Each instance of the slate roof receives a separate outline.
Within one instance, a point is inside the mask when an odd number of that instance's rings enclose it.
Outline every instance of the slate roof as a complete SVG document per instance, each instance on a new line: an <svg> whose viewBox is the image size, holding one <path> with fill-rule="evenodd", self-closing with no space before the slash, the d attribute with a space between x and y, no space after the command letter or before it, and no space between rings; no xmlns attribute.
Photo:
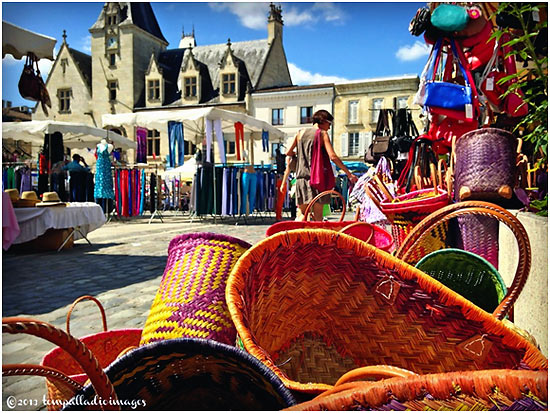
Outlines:
<svg viewBox="0 0 550 413"><path fill-rule="evenodd" d="M162 51L158 56L157 61L159 67L162 71L165 82L165 103L168 104L179 98L181 94L178 92L177 81L185 49L174 49Z"/></svg>
<svg viewBox="0 0 550 413"><path fill-rule="evenodd" d="M231 48L235 57L244 62L253 87L256 87L270 47L266 39L261 40L237 42L231 43ZM197 46L193 48L193 54L197 60L207 65L209 71L212 84L219 85L219 63L222 59L227 49L227 44L215 44L217 45Z"/></svg>
<svg viewBox="0 0 550 413"><path fill-rule="evenodd" d="M86 85L91 93L92 87L92 60L91 56L79 51L69 47L68 50L71 55L72 56L86 83Z"/></svg>

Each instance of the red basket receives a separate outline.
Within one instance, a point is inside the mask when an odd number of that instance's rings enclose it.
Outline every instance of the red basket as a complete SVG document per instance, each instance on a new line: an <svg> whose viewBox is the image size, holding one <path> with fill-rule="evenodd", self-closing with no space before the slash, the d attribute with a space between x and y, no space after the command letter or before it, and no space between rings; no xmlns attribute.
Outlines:
<svg viewBox="0 0 550 413"><path fill-rule="evenodd" d="M101 312L103 324L103 332L88 335L79 339L93 354L97 359L101 368L105 368L114 361L129 348L137 347L141 336L142 329L121 329L108 331L104 309L99 301L95 298L91 296L82 296L73 302L67 314L67 333L70 334L70 330L69 326L71 313L78 302L85 300L91 300L97 304ZM41 366L53 368L68 376L69 378L82 385L88 380L88 376L83 370L79 363L68 353L60 347L56 347L45 355L41 362ZM59 382L46 377L47 395L49 401L48 406L48 410L58 410L63 407L62 403L54 402L68 400L73 397L72 390L68 391L66 387L59 384Z"/></svg>
<svg viewBox="0 0 550 413"><path fill-rule="evenodd" d="M378 226L357 221L343 221L346 212L345 201L340 193L336 191L325 191L316 196L310 203L305 212L305 221L286 221L278 222L270 226L266 231L266 236L270 236L283 231L299 229L323 229L343 232L368 243L378 248L387 252L391 252L393 245L393 238L387 231ZM307 221L310 211L314 203L322 197L330 194L335 194L342 199L343 210L339 221Z"/></svg>

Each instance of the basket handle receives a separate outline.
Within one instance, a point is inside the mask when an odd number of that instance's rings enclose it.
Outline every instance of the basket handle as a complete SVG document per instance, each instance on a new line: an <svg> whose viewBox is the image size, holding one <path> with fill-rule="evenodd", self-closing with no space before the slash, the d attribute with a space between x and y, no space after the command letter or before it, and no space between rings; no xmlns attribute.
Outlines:
<svg viewBox="0 0 550 413"><path fill-rule="evenodd" d="M70 336L70 318L73 311L76 305L80 302L85 300L89 300L95 302L99 309L101 314L103 327L103 331L106 332L107 330L107 323L106 318L105 311L100 301L96 298L87 294L76 299L71 305L68 311L66 319L66 331Z"/></svg>
<svg viewBox="0 0 550 413"><path fill-rule="evenodd" d="M367 366L358 368L350 371L341 376L335 384L334 387L355 381L374 378L377 379L382 379L396 377L407 377L417 375L414 372L398 367L386 365L376 365L372 366Z"/></svg>
<svg viewBox="0 0 550 413"><path fill-rule="evenodd" d="M372 225L368 223L364 222L357 221L350 224L339 230L340 233L343 233L351 235L349 232L355 228L360 227L358 226L364 227L367 232L366 239L361 238L363 241L370 244L372 239L374 235L374 229Z"/></svg>
<svg viewBox="0 0 550 413"><path fill-rule="evenodd" d="M98 396L108 402L99 404L104 410L119 410L120 406L116 402L117 396L113 385L101 367L97 359L84 343L63 331L50 324L30 318L10 317L2 318L2 332L12 334L27 334L42 338L60 347L72 356L84 370L90 380Z"/></svg>
<svg viewBox="0 0 550 413"><path fill-rule="evenodd" d="M492 217L507 225L516 238L519 252L518 263L512 283L508 289L508 293L494 311L493 316L501 321L511 309L525 285L529 274L531 263L531 249L529 239L524 227L518 219L508 211L494 204L481 201L467 201L449 205L434 212L420 222L409 234L396 252L396 257L406 262L415 246L437 226L459 216L471 214Z"/></svg>
<svg viewBox="0 0 550 413"><path fill-rule="evenodd" d="M334 190L329 190L320 193L310 201L304 213L304 221L308 221L309 217L309 214L315 203L322 197L330 194L339 196L342 202L343 207L342 209L342 213L339 221L342 222L344 219L346 211L345 199L344 198L340 193Z"/></svg>
<svg viewBox="0 0 550 413"><path fill-rule="evenodd" d="M75 394L84 388L81 384L72 379L59 370L45 366L33 364L7 364L2 366L2 375L3 377L24 375L45 377L50 380L61 382L72 390L72 393Z"/></svg>

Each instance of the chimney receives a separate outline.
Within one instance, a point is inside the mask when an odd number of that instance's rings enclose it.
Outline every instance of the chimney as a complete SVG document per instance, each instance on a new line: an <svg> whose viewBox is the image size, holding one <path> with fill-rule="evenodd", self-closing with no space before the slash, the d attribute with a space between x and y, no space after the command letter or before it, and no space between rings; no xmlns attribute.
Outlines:
<svg viewBox="0 0 550 413"><path fill-rule="evenodd" d="M282 9L279 5L278 7L271 3L270 6L270 11L268 17L268 44L271 44L278 36L282 40L282 30L283 26L282 13Z"/></svg>

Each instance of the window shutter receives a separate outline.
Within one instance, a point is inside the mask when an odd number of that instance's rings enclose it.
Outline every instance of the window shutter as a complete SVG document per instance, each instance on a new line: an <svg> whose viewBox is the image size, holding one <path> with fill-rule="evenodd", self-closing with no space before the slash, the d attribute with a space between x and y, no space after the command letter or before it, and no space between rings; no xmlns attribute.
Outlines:
<svg viewBox="0 0 550 413"><path fill-rule="evenodd" d="M347 157L348 155L348 137L347 133L342 133L341 136L341 156L343 157Z"/></svg>
<svg viewBox="0 0 550 413"><path fill-rule="evenodd" d="M361 132L359 132L358 151L358 155L361 156L365 153L364 147L365 145L365 133Z"/></svg>
<svg viewBox="0 0 550 413"><path fill-rule="evenodd" d="M372 131L368 131L364 133L364 142L363 140L364 145L365 146L359 149L363 152L361 153L366 153L366 152L371 144L372 144L372 139L373 139L372 135L373 135Z"/></svg>

